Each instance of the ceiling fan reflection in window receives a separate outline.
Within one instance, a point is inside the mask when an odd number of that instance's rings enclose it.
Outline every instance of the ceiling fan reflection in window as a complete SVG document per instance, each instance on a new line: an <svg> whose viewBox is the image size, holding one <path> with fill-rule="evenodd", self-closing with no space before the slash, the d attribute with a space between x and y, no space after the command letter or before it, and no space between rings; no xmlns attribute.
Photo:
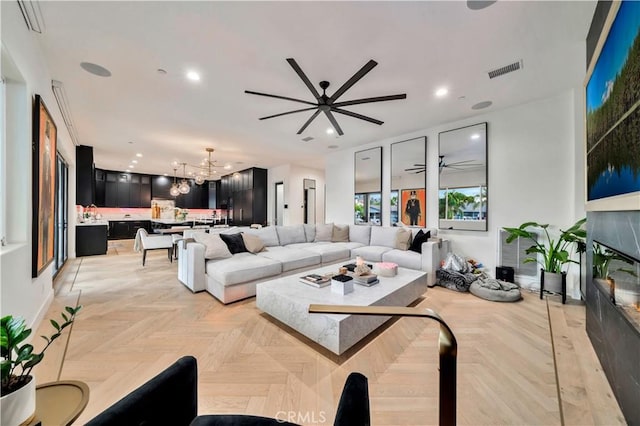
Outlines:
<svg viewBox="0 0 640 426"><path fill-rule="evenodd" d="M245 90L248 94L263 96L303 103L312 106L306 108L294 110L259 118L263 120L278 117L295 113L316 110L298 131L297 134L301 134L322 111L328 119L335 130L340 135L344 134L333 113L337 113L360 119L375 124L382 125L384 122L379 120L343 109L345 106L402 99L406 99L406 94L402 94L365 98L336 102L343 94L377 65L376 61L370 60L346 82L336 91L330 96L326 95L326 90L331 84L327 81L320 81L319 86L323 91L321 96L301 68L293 58L288 58L287 61L307 87L315 99L315 102L277 95Z"/></svg>
<svg viewBox="0 0 640 426"><path fill-rule="evenodd" d="M444 159L445 155L439 155L439 173L442 173L443 169L448 168L452 170L467 170L470 168L474 168L482 165L482 163L478 163L473 160L467 160L454 162L450 163L446 163ZM426 170L426 165L422 163L413 164L414 167L404 169L405 171L414 173L415 174L424 173Z"/></svg>

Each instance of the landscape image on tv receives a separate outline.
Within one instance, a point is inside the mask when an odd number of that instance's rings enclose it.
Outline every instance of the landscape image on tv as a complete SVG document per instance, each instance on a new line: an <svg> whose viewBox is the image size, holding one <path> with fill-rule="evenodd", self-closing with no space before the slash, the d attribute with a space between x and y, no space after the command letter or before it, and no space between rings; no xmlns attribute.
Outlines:
<svg viewBox="0 0 640 426"><path fill-rule="evenodd" d="M640 191L640 1L623 1L619 9L586 87L587 177L587 200L593 200Z"/></svg>

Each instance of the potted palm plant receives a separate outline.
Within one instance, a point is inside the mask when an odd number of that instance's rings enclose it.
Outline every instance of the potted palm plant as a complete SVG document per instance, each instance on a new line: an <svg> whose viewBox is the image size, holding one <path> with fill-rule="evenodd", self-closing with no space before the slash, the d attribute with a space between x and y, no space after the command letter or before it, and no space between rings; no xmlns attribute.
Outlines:
<svg viewBox="0 0 640 426"><path fill-rule="evenodd" d="M560 292L561 288L562 274L567 272L563 270L565 265L572 263L579 263L571 259L569 248L574 244L583 243L586 238L586 231L583 226L587 218L582 218L565 231L561 229L557 239L552 238L549 232L549 224L540 224L536 222L526 222L516 228L503 227L503 229L509 234L505 242L510 243L517 238L524 238L532 241L533 245L526 249L526 253L535 256L524 259L524 263L535 262L539 263L543 271L544 277L545 289L554 292ZM542 231L543 238L539 241L536 233L532 232L537 229Z"/></svg>
<svg viewBox="0 0 640 426"><path fill-rule="evenodd" d="M27 328L24 318L9 315L0 319L1 379L1 424L6 425L22 424L33 416L35 409L35 380L31 373L34 367L43 360L45 352L56 339L61 336L63 330L73 323L82 306L72 307L67 306L61 316L64 321L60 323L52 318L50 322L55 330L51 337L41 336L47 343L40 352L34 352L34 345L24 342L31 335L32 329Z"/></svg>

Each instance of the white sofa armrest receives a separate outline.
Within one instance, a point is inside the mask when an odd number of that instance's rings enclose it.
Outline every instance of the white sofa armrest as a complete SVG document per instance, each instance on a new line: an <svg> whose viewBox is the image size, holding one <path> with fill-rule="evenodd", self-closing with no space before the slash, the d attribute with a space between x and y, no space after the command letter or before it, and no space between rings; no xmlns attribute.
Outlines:
<svg viewBox="0 0 640 426"><path fill-rule="evenodd" d="M178 241L178 260L178 279L188 288L193 292L197 292L205 290L206 286L205 265L206 260L204 256L205 250L205 246L199 243L186 240Z"/></svg>
<svg viewBox="0 0 640 426"><path fill-rule="evenodd" d="M442 240L440 243L429 241L422 243L422 270L428 273L427 280L428 287L433 287L437 281L436 272L441 267L441 262L446 256L449 251L449 240Z"/></svg>

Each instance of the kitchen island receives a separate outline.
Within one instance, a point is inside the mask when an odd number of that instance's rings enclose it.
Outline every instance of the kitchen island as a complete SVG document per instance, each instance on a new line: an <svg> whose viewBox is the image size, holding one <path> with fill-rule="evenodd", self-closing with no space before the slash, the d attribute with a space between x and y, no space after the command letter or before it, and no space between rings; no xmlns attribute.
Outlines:
<svg viewBox="0 0 640 426"><path fill-rule="evenodd" d="M100 221L94 221L80 222L76 224L76 256L103 255L107 253L108 228L109 222L104 220Z"/></svg>

